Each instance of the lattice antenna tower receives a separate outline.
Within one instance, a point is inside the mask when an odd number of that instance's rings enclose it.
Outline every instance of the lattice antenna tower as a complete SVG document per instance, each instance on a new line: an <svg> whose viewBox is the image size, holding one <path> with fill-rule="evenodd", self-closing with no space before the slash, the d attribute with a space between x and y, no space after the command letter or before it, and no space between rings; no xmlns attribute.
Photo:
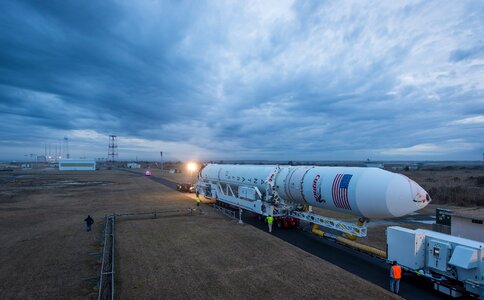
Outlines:
<svg viewBox="0 0 484 300"><path fill-rule="evenodd" d="M118 152L117 137L116 135L109 135L108 157L108 159L109 161L114 162L117 156L118 156Z"/></svg>

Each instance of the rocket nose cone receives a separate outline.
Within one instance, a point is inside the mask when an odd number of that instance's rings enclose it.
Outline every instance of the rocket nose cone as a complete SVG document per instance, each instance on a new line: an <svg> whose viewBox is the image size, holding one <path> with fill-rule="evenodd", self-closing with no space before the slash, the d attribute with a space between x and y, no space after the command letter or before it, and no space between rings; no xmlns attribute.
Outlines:
<svg viewBox="0 0 484 300"><path fill-rule="evenodd" d="M387 203L389 212L395 217L403 216L412 213L425 207L431 200L427 192L415 182L403 175L399 175L390 183L387 192L387 197L388 201Z"/></svg>
<svg viewBox="0 0 484 300"><path fill-rule="evenodd" d="M414 202L417 208L417 210L421 209L428 205L431 201L431 199L429 195L422 187L412 180L408 179L410 184L413 198L413 202Z"/></svg>

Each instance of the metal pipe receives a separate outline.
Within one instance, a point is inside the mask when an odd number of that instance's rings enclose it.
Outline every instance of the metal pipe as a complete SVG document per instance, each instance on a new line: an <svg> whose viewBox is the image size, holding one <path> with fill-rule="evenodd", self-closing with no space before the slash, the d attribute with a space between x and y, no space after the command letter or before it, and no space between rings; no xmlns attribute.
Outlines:
<svg viewBox="0 0 484 300"><path fill-rule="evenodd" d="M105 217L105 224L103 232L104 237L103 246L103 250L101 267L99 279L99 283L98 300L102 299L101 298L102 288L102 283L104 268L105 255L106 239L106 231L108 224L108 219L106 214Z"/></svg>
<svg viewBox="0 0 484 300"><path fill-rule="evenodd" d="M340 243L350 247L354 249L360 250L360 251L375 255L384 259L387 259L387 252L373 247L361 244L347 239L343 237L338 237L324 232L319 229L317 224L312 225L312 232L321 237L329 237L333 239L334 239Z"/></svg>
<svg viewBox="0 0 484 300"><path fill-rule="evenodd" d="M382 258L385 259L387 258L387 252L373 247L355 242L342 237L337 237L336 240L341 243L364 252L372 254Z"/></svg>
<svg viewBox="0 0 484 300"><path fill-rule="evenodd" d="M152 214L156 216L156 214L166 213L183 212L187 211L184 209L176 209L174 210L155 211L151 212L131 212L125 213L115 214L116 217L126 216L145 215L150 215Z"/></svg>
<svg viewBox="0 0 484 300"><path fill-rule="evenodd" d="M111 273L112 271L111 278L111 299L114 300L115 296L115 287L114 283L115 273L115 216L113 213L112 222L111 220L112 236L112 245L111 243L112 251L112 256Z"/></svg>

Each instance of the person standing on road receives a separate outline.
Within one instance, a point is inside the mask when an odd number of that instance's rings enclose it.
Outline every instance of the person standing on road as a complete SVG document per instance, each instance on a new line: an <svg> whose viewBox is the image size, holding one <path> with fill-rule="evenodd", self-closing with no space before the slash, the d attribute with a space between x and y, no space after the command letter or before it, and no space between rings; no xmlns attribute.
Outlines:
<svg viewBox="0 0 484 300"><path fill-rule="evenodd" d="M86 231L89 232L91 231L92 223L93 225L94 221L90 216L89 214L85 220L84 220L86 223Z"/></svg>
<svg viewBox="0 0 484 300"><path fill-rule="evenodd" d="M392 266L390 270L390 291L395 293L398 294L399 294L399 286L401 278L402 272L402 268L398 265L396 260L394 260Z"/></svg>
<svg viewBox="0 0 484 300"><path fill-rule="evenodd" d="M196 199L197 206L197 210L198 210L201 215L202 213L202 208L201 210L200 205L201 201L199 196L196 196L195 201Z"/></svg>
<svg viewBox="0 0 484 300"><path fill-rule="evenodd" d="M268 224L268 228L270 233L272 232L272 226L274 219L272 216L273 215L270 215L266 217L266 220Z"/></svg>

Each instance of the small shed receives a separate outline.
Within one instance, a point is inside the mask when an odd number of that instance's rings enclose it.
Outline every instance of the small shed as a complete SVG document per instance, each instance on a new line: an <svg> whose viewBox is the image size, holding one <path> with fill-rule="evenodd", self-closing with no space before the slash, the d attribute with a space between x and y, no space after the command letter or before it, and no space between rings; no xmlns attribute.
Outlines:
<svg viewBox="0 0 484 300"><path fill-rule="evenodd" d="M465 238L477 241L484 242L484 208L472 208L474 209L469 209L453 210L451 214L451 235Z"/></svg>
<svg viewBox="0 0 484 300"><path fill-rule="evenodd" d="M96 170L96 161L92 159L63 159L59 160L59 170L62 171L92 171Z"/></svg>

